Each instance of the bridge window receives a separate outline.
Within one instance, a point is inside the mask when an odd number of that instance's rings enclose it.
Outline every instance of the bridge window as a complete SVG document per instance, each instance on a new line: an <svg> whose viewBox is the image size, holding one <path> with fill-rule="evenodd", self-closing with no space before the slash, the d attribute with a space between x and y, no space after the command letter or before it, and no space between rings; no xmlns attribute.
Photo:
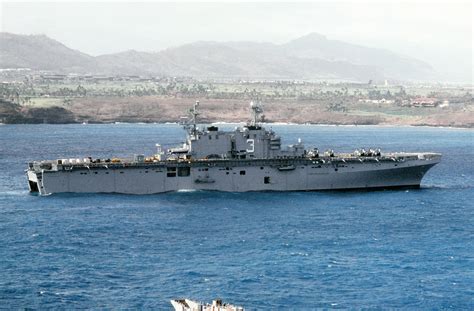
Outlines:
<svg viewBox="0 0 474 311"><path fill-rule="evenodd" d="M190 176L190 167L179 167L178 170L178 176L183 177Z"/></svg>
<svg viewBox="0 0 474 311"><path fill-rule="evenodd" d="M176 167L168 167L167 170L167 177L176 177Z"/></svg>

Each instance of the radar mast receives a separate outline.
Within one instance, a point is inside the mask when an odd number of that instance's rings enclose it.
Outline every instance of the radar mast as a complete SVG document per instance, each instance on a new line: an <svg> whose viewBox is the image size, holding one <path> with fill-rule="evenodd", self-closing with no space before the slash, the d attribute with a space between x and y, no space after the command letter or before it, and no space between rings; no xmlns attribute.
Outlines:
<svg viewBox="0 0 474 311"><path fill-rule="evenodd" d="M252 111L252 120L250 125L253 126L258 126L258 122L260 118L260 116L263 112L263 108L261 104L255 103L252 100L250 103L250 107Z"/></svg>
<svg viewBox="0 0 474 311"><path fill-rule="evenodd" d="M189 120L185 123L184 127L188 132L190 134L194 136L196 136L198 129L197 131L197 126L196 121L197 123L197 117L199 114L198 109L199 105L199 101L196 101L192 109L189 110L189 111L191 115L191 120Z"/></svg>

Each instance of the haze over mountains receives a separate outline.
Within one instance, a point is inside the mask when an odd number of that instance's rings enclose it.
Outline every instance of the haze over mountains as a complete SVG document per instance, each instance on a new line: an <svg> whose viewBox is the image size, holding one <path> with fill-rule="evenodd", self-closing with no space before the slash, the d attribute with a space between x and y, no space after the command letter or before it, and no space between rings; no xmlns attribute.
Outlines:
<svg viewBox="0 0 474 311"><path fill-rule="evenodd" d="M282 79L315 80L337 80L366 82L370 80L433 81L439 78L434 69L426 62L380 49L370 48L329 39L319 34L313 33L283 44L248 42L214 42L202 41L170 48L156 52L141 52L133 50L94 57L68 47L44 35L18 35L10 33L0 33L0 68L30 68L36 70L46 70L59 73L69 73L117 75L168 76L191 76L196 78L277 80Z"/></svg>

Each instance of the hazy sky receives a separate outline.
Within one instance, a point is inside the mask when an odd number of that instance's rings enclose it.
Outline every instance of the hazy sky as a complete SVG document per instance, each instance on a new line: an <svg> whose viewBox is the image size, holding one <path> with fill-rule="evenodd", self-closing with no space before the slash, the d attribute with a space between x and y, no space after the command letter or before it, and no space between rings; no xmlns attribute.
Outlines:
<svg viewBox="0 0 474 311"><path fill-rule="evenodd" d="M55 2L16 2L2 1L0 11L1 31L25 34L45 34L71 47L93 55L116 52L131 49L152 51L200 40L227 41L243 40L282 43L312 32L317 32L333 39L374 47L380 47L427 61L439 71L462 77L466 81L473 74L473 6L470 0L419 1L411 0L370 0L348 1L323 0L308 2L239 2L233 1L205 2L126 2L122 1L84 2L71 1Z"/></svg>

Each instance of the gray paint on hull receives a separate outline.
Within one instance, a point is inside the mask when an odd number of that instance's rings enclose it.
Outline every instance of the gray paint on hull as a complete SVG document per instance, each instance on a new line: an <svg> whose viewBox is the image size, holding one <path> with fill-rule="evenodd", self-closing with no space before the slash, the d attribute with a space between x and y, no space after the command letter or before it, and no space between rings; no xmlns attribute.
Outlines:
<svg viewBox="0 0 474 311"><path fill-rule="evenodd" d="M30 182L35 183L41 195L65 192L94 193L153 194L187 189L194 190L212 190L234 192L261 191L299 191L385 188L412 186L419 186L424 175L439 160L415 160L402 163L362 163L336 167L330 164L321 165L307 164L297 164L294 169L281 171L277 167L269 165L238 165L238 162L233 162L234 166L190 166L190 176L167 177L166 167L97 168L38 172L28 171L27 175Z"/></svg>

